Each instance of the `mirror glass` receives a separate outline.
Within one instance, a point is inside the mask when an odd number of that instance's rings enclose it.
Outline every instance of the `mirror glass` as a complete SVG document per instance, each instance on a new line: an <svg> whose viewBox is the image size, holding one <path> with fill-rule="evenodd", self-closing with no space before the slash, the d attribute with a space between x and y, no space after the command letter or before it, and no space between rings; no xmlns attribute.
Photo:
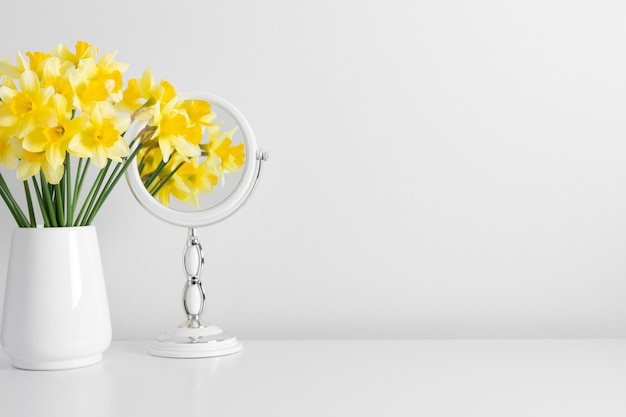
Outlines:
<svg viewBox="0 0 626 417"><path fill-rule="evenodd" d="M254 134L242 114L231 104L216 96L204 93L181 94L181 99L175 106L157 111L149 120L135 120L127 132L130 138L140 137L141 149L127 171L127 178L134 195L149 212L168 222L187 227L196 227L215 223L229 216L245 203L252 191L258 177L263 153L258 149Z"/></svg>

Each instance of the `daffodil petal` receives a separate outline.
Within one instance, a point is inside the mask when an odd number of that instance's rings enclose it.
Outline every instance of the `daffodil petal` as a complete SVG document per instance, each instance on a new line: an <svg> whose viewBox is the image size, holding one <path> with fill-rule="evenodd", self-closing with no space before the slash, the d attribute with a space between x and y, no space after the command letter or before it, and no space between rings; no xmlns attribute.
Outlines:
<svg viewBox="0 0 626 417"><path fill-rule="evenodd" d="M65 160L66 148L63 143L54 143L49 145L46 149L46 159L53 169L55 169L63 165Z"/></svg>
<svg viewBox="0 0 626 417"><path fill-rule="evenodd" d="M39 91L40 85L39 79L37 75L34 71L30 70L26 70L20 77L20 87L23 92L34 95Z"/></svg>

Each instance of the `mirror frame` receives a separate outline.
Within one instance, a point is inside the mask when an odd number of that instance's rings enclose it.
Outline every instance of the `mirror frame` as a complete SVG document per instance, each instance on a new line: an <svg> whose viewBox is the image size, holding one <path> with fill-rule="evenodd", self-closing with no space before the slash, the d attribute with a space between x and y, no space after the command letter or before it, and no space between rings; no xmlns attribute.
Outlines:
<svg viewBox="0 0 626 417"><path fill-rule="evenodd" d="M263 158L263 153L259 148L253 131L248 122L240 111L229 102L218 96L209 93L197 92L189 92L178 95L183 100L197 100L206 101L221 108L232 118L243 136L245 151L244 171L239 182L233 191L223 200L213 207L197 211L180 211L165 206L152 196L145 188L138 171L136 157L131 161L126 172L126 177L132 193L141 205L149 212L158 218L175 225L191 228L205 226L217 223L229 217L244 205L254 190L260 171L260 165ZM148 122L135 120L129 127L126 134L131 138L135 137Z"/></svg>

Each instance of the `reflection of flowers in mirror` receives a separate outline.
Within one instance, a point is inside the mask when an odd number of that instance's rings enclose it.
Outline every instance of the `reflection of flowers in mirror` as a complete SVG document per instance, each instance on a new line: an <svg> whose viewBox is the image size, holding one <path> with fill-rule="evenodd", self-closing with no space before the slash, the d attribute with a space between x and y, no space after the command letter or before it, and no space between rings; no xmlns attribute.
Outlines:
<svg viewBox="0 0 626 417"><path fill-rule="evenodd" d="M0 61L0 166L16 171L16 178L23 183L26 210L18 203L0 172L0 194L19 227L36 227L38 221L49 227L89 225L132 161L145 144L158 143L163 163L182 161L189 163L206 152L208 158L219 157L221 167L210 170L216 175L236 168L243 149L227 147L204 150L199 141L203 130L216 128L208 103L183 102L177 96L173 86L166 81L155 82L149 68L137 79L130 79L125 88L122 75L129 65L115 60L116 52L100 54L94 45L79 40L73 50L61 43L49 53L35 52L17 53L14 64L7 57ZM150 121L150 125L135 138L124 138L124 133L134 118ZM93 164L98 170L94 178L86 182L88 170ZM190 168L181 171L179 182ZM229 143L224 136L220 144Z"/></svg>
<svg viewBox="0 0 626 417"><path fill-rule="evenodd" d="M217 120L217 115L213 110L211 104L205 101L172 99L168 102L162 102L160 106L155 107L154 114L144 130L152 128L153 133L142 140L138 158L138 167L141 179L149 193L159 200L164 206L169 206L172 197L184 203L192 204L197 209L201 208L200 195L211 193L220 180L224 184L225 174L238 171L243 167L245 159L244 143L233 145L233 136L238 128L227 131L220 130L224 121Z"/></svg>

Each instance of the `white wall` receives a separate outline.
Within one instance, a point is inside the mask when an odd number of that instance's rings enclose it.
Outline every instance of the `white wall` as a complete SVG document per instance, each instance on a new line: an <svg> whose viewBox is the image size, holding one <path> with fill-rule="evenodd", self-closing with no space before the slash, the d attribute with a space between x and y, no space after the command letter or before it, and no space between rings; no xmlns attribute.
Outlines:
<svg viewBox="0 0 626 417"><path fill-rule="evenodd" d="M626 34L626 3L611 1L534 0L509 2L491 1L225 1L106 1L38 1L4 3L0 28L0 57L30 50L45 50L80 39L94 43L103 51L119 50L118 59L132 64L125 77L137 76L149 65L157 77L169 79L179 91L202 90L221 95L238 106L251 122L263 147L272 153L259 189L243 211L219 225L199 230L209 261L206 277L209 293L208 319L244 338L626 337ZM180 259L186 231L156 220L140 208L122 182L97 219L116 339L149 339L183 319L179 299L183 281ZM0 209L0 270L6 270L12 222L6 209Z"/></svg>

